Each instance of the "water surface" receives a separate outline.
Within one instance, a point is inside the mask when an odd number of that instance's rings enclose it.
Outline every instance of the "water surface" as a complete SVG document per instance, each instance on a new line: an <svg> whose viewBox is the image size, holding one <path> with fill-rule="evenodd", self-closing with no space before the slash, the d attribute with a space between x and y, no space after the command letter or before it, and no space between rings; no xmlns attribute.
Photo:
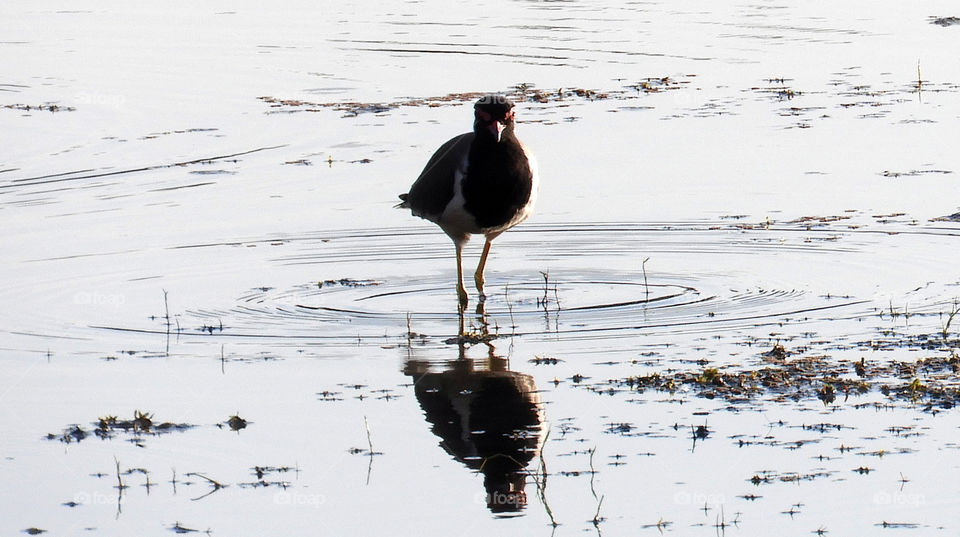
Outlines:
<svg viewBox="0 0 960 537"><path fill-rule="evenodd" d="M857 3L816 7L788 4L513 2L479 8L430 2L332 3L161 5L54 3L0 7L0 217L2 221L0 384L0 526L7 535L33 529L56 535L279 534L722 534L954 534L958 527L956 394L957 298L957 98L956 26L934 23L953 14L951 3ZM473 92L507 93L518 101L519 135L539 156L543 186L534 218L496 240L488 268L487 303L463 319L471 343L459 346L452 243L434 227L392 208L436 146L469 127ZM791 381L740 393L730 379L780 371L794 371Z"/></svg>

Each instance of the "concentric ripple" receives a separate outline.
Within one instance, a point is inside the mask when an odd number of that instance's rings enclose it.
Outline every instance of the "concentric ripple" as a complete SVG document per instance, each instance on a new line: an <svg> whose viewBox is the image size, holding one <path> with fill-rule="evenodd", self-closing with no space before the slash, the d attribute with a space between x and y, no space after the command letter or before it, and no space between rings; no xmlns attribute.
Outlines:
<svg viewBox="0 0 960 537"><path fill-rule="evenodd" d="M793 228L773 229L710 223L625 224L523 227L497 240L487 269L486 300L481 304L472 288L468 317L504 333L531 337L567 334L593 338L621 338L643 333L704 333L788 322L860 317L870 313L869 298L846 289L834 289L820 275L859 270L866 242L892 235L866 234L862 230ZM291 271L327 278L245 290L227 309L190 309L184 317L204 326L223 324L225 335L306 338L400 337L410 330L443 339L456 332L458 319L452 244L435 229L361 230L287 238L269 261L278 272ZM476 257L464 259L468 274Z"/></svg>
<svg viewBox="0 0 960 537"><path fill-rule="evenodd" d="M937 315L949 309L960 285L942 278L952 261L927 253L953 251L959 230L935 225L828 222L770 225L722 219L718 221L524 225L496 239L486 270L486 301L480 302L471 277L481 245L469 244L463 262L471 301L465 317L466 328L525 338L529 342L621 340L618 349L640 336L671 344L685 339L693 349L705 338L737 333L741 342L808 333L837 346L870 346L899 318L888 312L910 312L910 331L936 332ZM141 251L110 252L30 261L46 279L37 279L28 295L35 313L12 318L9 345L38 352L83 347L96 352L105 330L144 337L111 344L118 351L134 345L165 353L167 342L157 334L174 334L179 338L264 338L297 347L301 342L384 345L405 341L410 333L441 344L457 333L460 325L455 288L454 246L437 228L423 226L410 228L341 230L284 236L239 237L172 246L149 252L149 261L136 268ZM253 270L236 271L241 264L256 264ZM73 287L61 289L68 277Z"/></svg>

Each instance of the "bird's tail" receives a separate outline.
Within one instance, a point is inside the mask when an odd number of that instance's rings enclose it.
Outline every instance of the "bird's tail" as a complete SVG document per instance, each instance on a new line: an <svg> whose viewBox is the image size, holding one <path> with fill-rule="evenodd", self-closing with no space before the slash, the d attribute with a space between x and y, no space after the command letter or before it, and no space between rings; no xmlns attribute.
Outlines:
<svg viewBox="0 0 960 537"><path fill-rule="evenodd" d="M408 194L404 193L406 194L400 194L399 197L401 201L402 202L394 206L394 208L410 208L408 201Z"/></svg>

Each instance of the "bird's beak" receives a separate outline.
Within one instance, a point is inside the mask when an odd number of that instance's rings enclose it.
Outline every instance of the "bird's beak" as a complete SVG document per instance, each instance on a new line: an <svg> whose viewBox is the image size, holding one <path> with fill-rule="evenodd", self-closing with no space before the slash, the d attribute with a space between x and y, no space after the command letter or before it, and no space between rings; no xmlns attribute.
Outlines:
<svg viewBox="0 0 960 537"><path fill-rule="evenodd" d="M492 121L488 124L488 128L493 135L496 139L499 144L502 134L504 128L504 124L499 121Z"/></svg>

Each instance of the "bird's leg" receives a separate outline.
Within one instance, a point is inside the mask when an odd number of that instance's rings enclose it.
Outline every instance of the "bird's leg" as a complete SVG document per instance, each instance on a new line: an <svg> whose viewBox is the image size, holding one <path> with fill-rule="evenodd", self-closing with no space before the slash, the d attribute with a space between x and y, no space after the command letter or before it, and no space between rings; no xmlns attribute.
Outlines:
<svg viewBox="0 0 960 537"><path fill-rule="evenodd" d="M485 300L479 300L476 307L475 314L482 327L487 328L488 324L486 316Z"/></svg>
<svg viewBox="0 0 960 537"><path fill-rule="evenodd" d="M484 284L485 282L484 273L487 257L491 248L491 240L488 238L485 243L479 263L474 276L475 284L480 296L480 300L484 301L486 297L483 290Z"/></svg>
<svg viewBox="0 0 960 537"><path fill-rule="evenodd" d="M457 274L457 289L459 310L461 314L465 310L468 303L468 296L463 283L462 254L463 243L458 241L459 242L455 242L456 250Z"/></svg>

